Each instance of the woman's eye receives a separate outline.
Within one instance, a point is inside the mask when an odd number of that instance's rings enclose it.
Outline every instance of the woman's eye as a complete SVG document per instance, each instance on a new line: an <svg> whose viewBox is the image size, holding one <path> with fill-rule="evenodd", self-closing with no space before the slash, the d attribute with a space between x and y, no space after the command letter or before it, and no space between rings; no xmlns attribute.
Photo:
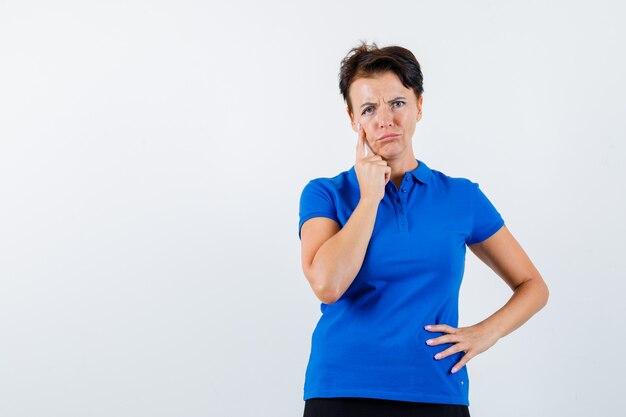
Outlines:
<svg viewBox="0 0 626 417"><path fill-rule="evenodd" d="M373 108L371 107L367 107L362 113L362 115L370 114L372 112L369 110L373 110Z"/></svg>
<svg viewBox="0 0 626 417"><path fill-rule="evenodd" d="M404 106L405 104L405 102L401 101L397 101L393 103L394 107L399 108Z"/></svg>

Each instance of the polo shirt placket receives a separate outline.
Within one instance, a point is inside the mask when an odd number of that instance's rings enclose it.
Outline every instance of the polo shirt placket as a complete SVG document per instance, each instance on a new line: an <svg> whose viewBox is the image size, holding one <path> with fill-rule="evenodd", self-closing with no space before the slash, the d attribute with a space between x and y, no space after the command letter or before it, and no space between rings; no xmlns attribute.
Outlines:
<svg viewBox="0 0 626 417"><path fill-rule="evenodd" d="M391 180L387 184L387 192L391 201L392 206L395 208L398 226L398 230L401 232L408 233L409 229L407 213L408 196L413 192L414 184L411 180L411 173L406 173L399 190Z"/></svg>

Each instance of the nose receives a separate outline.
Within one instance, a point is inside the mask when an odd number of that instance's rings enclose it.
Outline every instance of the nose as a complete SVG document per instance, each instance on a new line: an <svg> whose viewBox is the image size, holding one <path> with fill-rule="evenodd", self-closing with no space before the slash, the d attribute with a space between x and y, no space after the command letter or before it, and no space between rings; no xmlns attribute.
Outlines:
<svg viewBox="0 0 626 417"><path fill-rule="evenodd" d="M388 126L392 126L392 116L389 111L384 107L386 106L381 106L378 113L378 118L379 126L382 128Z"/></svg>

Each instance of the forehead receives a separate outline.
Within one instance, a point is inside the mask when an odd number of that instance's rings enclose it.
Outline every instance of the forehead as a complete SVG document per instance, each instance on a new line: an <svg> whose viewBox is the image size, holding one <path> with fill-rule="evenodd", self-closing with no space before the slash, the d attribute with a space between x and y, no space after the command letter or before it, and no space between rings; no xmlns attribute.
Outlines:
<svg viewBox="0 0 626 417"><path fill-rule="evenodd" d="M376 74L366 77L358 78L351 83L350 90L350 95L355 102L376 101L380 99L391 99L399 96L403 96L408 98L412 96L410 88L405 87L395 73L390 71L380 74Z"/></svg>

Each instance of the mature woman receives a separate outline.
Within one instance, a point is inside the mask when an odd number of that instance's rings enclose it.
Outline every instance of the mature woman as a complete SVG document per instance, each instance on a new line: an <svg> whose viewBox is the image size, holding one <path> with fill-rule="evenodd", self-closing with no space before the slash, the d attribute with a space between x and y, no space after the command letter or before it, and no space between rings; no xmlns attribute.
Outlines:
<svg viewBox="0 0 626 417"><path fill-rule="evenodd" d="M469 381L466 363L524 323L547 303L548 289L537 269L504 224L502 217L476 183L466 178L450 177L414 157L412 139L416 124L422 117L423 92L421 66L409 50L396 46L380 48L375 45L363 44L351 50L341 63L340 85L352 126L358 134L354 167L331 178L315 178L304 187L300 201L300 232L303 271L321 305L322 315L314 331L304 385L305 417L394 416L469 416ZM479 323L466 327L458 327L458 296L464 270L466 246L513 289L513 296L501 309Z"/></svg>

